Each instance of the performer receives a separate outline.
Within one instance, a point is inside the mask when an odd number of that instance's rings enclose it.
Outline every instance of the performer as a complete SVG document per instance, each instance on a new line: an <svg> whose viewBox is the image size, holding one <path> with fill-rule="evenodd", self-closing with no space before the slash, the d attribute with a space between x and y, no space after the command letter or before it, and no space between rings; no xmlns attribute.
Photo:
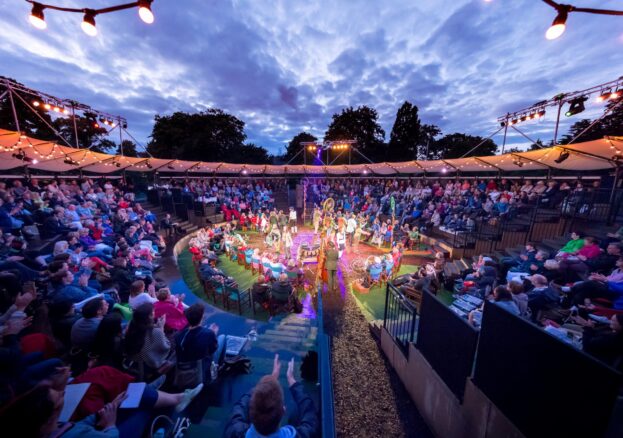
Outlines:
<svg viewBox="0 0 623 438"><path fill-rule="evenodd" d="M292 257L291 252L293 244L293 241L292 236L287 226L286 228L285 226L282 238L283 243L285 255L288 260Z"/></svg>
<svg viewBox="0 0 623 438"><path fill-rule="evenodd" d="M338 230L336 234L336 239L337 245L339 252L338 252L340 259L346 247L346 234L345 230L340 231Z"/></svg>
<svg viewBox="0 0 623 438"><path fill-rule="evenodd" d="M330 292L335 292L336 282L336 277L337 267L339 256L339 252L335 249L335 245L332 241L328 241L324 256L325 260L325 268L327 272L327 290Z"/></svg>
<svg viewBox="0 0 623 438"><path fill-rule="evenodd" d="M350 248L354 247L353 246L354 240L354 236L358 225L356 220L354 214L350 213L348 216L346 230L347 241Z"/></svg>
<svg viewBox="0 0 623 438"><path fill-rule="evenodd" d="M314 229L314 234L318 234L319 229L322 217L322 213L320 209L316 206L314 209L312 218L312 222Z"/></svg>
<svg viewBox="0 0 623 438"><path fill-rule="evenodd" d="M297 222L297 214L296 210L292 207L290 207L289 216L289 226L292 233L296 234L298 233Z"/></svg>

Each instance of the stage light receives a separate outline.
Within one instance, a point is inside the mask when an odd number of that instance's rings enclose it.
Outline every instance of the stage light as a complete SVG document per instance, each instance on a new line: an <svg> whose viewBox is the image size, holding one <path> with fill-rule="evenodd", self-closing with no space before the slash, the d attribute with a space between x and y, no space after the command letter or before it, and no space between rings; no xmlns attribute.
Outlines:
<svg viewBox="0 0 623 438"><path fill-rule="evenodd" d="M153 167L149 161L146 162L146 166L148 169L152 169Z"/></svg>
<svg viewBox="0 0 623 438"><path fill-rule="evenodd" d="M47 28L47 24L45 21L44 14L43 12L44 8L41 4L37 3L33 3L33 5L29 19L31 25L38 29L43 30Z"/></svg>
<svg viewBox="0 0 623 438"><path fill-rule="evenodd" d="M93 125L94 128L99 129L100 127L100 125L96 122L94 122Z"/></svg>
<svg viewBox="0 0 623 438"><path fill-rule="evenodd" d="M584 111L585 109L584 103L587 99L587 97L583 96L577 98L570 101L570 105L569 110L564 114L568 117L578 114Z"/></svg>
<svg viewBox="0 0 623 438"><path fill-rule="evenodd" d="M116 127L116 123L113 121L111 121L110 124L111 128L115 128Z"/></svg>
<svg viewBox="0 0 623 438"><path fill-rule="evenodd" d="M69 110L66 108L65 107L62 111L62 112L64 115L68 115L69 114Z"/></svg>
<svg viewBox="0 0 623 438"><path fill-rule="evenodd" d="M545 110L541 110L535 115L539 118L543 118L546 113L546 111Z"/></svg>
<svg viewBox="0 0 623 438"><path fill-rule="evenodd" d="M168 164L170 165L167 165L167 168L171 170L175 170L175 168L172 164Z"/></svg>
<svg viewBox="0 0 623 438"><path fill-rule="evenodd" d="M81 26L82 30L89 36L94 37L97 35L97 30L93 12L87 12L84 16Z"/></svg>
<svg viewBox="0 0 623 438"><path fill-rule="evenodd" d="M60 107L56 106L54 106L53 109L53 111L58 113L62 111L61 110Z"/></svg>
<svg viewBox="0 0 623 438"><path fill-rule="evenodd" d="M138 3L139 11L139 16L144 23L151 24L154 22L154 16L151 10L151 6L152 0L139 0Z"/></svg>
<svg viewBox="0 0 623 438"><path fill-rule="evenodd" d="M518 122L518 120L517 119L513 119L510 124L513 125L517 124Z"/></svg>
<svg viewBox="0 0 623 438"><path fill-rule="evenodd" d="M513 163L514 164L519 167L520 167L520 168L524 166L524 163L522 161L518 160L514 160Z"/></svg>
<svg viewBox="0 0 623 438"><path fill-rule="evenodd" d="M525 114L519 119L521 122L525 122L527 120L527 116Z"/></svg>
<svg viewBox="0 0 623 438"><path fill-rule="evenodd" d="M44 105L44 109L46 110L50 110L51 109L51 105L49 103L45 103Z"/></svg>
<svg viewBox="0 0 623 438"><path fill-rule="evenodd" d="M242 169L242 174L246 175L248 173L246 169L244 169L243 171Z"/></svg>
<svg viewBox="0 0 623 438"><path fill-rule="evenodd" d="M38 160L37 159L33 159L32 162L32 164L38 164Z"/></svg>
<svg viewBox="0 0 623 438"><path fill-rule="evenodd" d="M562 150L558 158L553 161L558 164L559 164L569 158L570 154L568 151L564 150Z"/></svg>
<svg viewBox="0 0 623 438"><path fill-rule="evenodd" d="M609 97L609 99L613 100L618 98L623 94L621 90L619 89L615 90L617 91L611 93Z"/></svg>
<svg viewBox="0 0 623 438"><path fill-rule="evenodd" d="M125 121L122 125L123 130L124 129L127 129L128 126L126 122Z"/></svg>
<svg viewBox="0 0 623 438"><path fill-rule="evenodd" d="M596 102L602 102L609 99L612 93L611 90L606 90L608 91L602 91L602 93L596 98Z"/></svg>
<svg viewBox="0 0 623 438"><path fill-rule="evenodd" d="M78 166L78 162L69 157L66 157L63 162L66 164L76 166Z"/></svg>
<svg viewBox="0 0 623 438"><path fill-rule="evenodd" d="M40 106L40 102L36 100L34 102L33 100L33 105L34 107L38 107Z"/></svg>
<svg viewBox="0 0 623 438"><path fill-rule="evenodd" d="M547 40L551 40L559 38L565 31L566 27L566 22L568 15L568 9L564 7L560 7L558 10L558 14L547 31L545 35Z"/></svg>
<svg viewBox="0 0 623 438"><path fill-rule="evenodd" d="M443 173L447 173L447 170L444 166L441 171Z"/></svg>

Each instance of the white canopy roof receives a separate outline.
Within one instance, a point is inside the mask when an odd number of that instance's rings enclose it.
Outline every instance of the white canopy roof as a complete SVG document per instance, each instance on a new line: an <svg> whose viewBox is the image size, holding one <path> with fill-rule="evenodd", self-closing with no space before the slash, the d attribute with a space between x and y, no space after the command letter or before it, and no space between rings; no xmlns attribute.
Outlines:
<svg viewBox="0 0 623 438"><path fill-rule="evenodd" d="M586 171L616 168L614 157L623 155L623 137L612 137L570 145L562 145L531 151L499 155L428 161L420 160L349 165L314 166L308 165L268 165L236 164L220 162L202 162L155 158L136 158L98 153L85 149L78 149L21 135L15 132L0 129L0 170L8 170L26 166L33 169L55 172L67 172L79 169L93 173L106 174L121 170L141 172L155 170L162 173L187 172L198 174L206 173L230 175L272 175L301 174L313 176L332 175L379 175L468 172L496 171L526 171L538 169L552 169ZM556 162L560 154L569 152L569 157L560 163ZM19 159L20 150L28 159Z"/></svg>

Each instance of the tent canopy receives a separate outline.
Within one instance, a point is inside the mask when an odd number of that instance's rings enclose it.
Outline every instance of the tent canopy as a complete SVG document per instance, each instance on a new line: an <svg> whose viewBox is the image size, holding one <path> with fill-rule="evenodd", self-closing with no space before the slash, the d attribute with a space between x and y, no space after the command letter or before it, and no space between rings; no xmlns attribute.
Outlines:
<svg viewBox="0 0 623 438"><path fill-rule="evenodd" d="M308 175L312 176L333 175L373 175L386 176L400 174L409 174L502 171L561 170L589 171L616 168L617 162L613 157L623 156L623 137L612 137L575 144L557 146L531 151L491 156L485 156L443 160L419 160L348 165L313 166L309 165L263 165L203 162L155 158L137 158L99 153L84 149L78 149L21 135L14 131L0 130L0 170L8 170L23 167L60 173L79 169L93 173L106 174L121 170L141 172L156 170L161 173L175 173L184 172L200 174L204 173L230 175ZM561 154L568 154L564 161L556 162ZM21 159L22 153L28 159Z"/></svg>

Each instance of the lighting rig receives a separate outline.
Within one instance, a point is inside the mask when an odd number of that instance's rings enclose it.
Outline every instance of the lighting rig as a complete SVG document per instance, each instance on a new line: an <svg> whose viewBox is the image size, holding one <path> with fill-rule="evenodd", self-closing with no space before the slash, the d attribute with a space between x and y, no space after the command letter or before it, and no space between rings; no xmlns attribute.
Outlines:
<svg viewBox="0 0 623 438"><path fill-rule="evenodd" d="M348 160L350 165L351 159L351 152L353 150L370 162L372 162L356 148L356 140L340 140L332 141L326 140L322 142L301 142L302 149L290 160L291 161L302 152L304 157L304 164L307 164L307 156L306 151L312 154L316 154L317 159L324 165L325 164L322 160L322 152L326 152L326 157L327 165L331 165L344 153L348 152ZM333 161L329 162L329 151L335 151L337 154Z"/></svg>
<svg viewBox="0 0 623 438"><path fill-rule="evenodd" d="M545 118L547 108L555 108L557 112L554 136L554 144L557 140L559 125L563 108L568 104L568 108L564 113L567 118L582 113L586 108L586 104L591 96L596 97L592 100L596 103L604 103L610 101L616 101L623 96L623 75L615 80L582 90L568 93L561 93L550 99L538 102L531 106L511 113L508 113L497 118L499 125L504 131L504 140L502 148L502 153L505 147L507 131L509 127L518 132L529 140L534 142L518 129L516 125L533 120L539 120Z"/></svg>
<svg viewBox="0 0 623 438"><path fill-rule="evenodd" d="M47 4L31 0L25 0L33 5L29 17L29 21L36 29L44 30L47 28L47 24L44 13L45 10L53 10L62 12L77 13L83 14L83 20L81 24L82 31L93 38L98 34L96 26L95 17L103 14L115 12L127 9L138 8L138 14L142 21L151 25L154 21L154 15L151 9L152 0L140 0L135 2L107 7L98 9L84 8L70 8Z"/></svg>

